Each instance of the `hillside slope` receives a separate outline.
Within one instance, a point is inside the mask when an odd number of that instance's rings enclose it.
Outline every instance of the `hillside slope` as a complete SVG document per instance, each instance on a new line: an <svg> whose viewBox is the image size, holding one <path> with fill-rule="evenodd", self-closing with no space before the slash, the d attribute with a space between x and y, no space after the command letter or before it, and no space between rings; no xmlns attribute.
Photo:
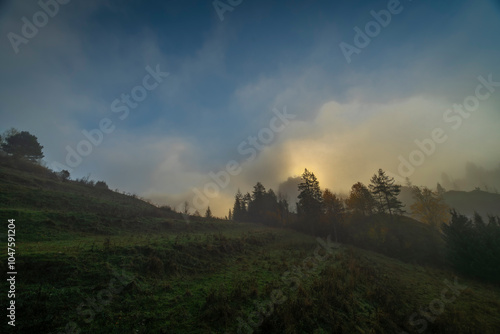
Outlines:
<svg viewBox="0 0 500 334"><path fill-rule="evenodd" d="M0 163L0 217L4 219L15 218L23 221L24 230L20 237L22 241L29 240L39 241L70 236L92 234L109 234L127 231L139 231L143 232L154 230L163 218L183 219L181 215L173 212L168 208L160 208L139 199L133 195L127 195L110 190L105 187L95 186L94 182L63 181L53 172L43 167L26 162L1 158ZM150 224L141 224L141 218L150 221ZM150 218L155 218L161 219L153 223Z"/></svg>
<svg viewBox="0 0 500 334"><path fill-rule="evenodd" d="M457 276L453 272L406 263L369 251L316 239L292 230L218 220L192 219L188 223L178 214L158 208L132 197L73 182L62 182L42 169L24 171L0 164L0 209L2 220L16 218L16 255L18 278L16 289L17 320L15 329L2 322L2 333L194 333L398 333L404 331L411 333L497 333L500 326L500 288ZM2 269L6 272L7 254L2 257ZM8 290L5 280L1 289Z"/></svg>

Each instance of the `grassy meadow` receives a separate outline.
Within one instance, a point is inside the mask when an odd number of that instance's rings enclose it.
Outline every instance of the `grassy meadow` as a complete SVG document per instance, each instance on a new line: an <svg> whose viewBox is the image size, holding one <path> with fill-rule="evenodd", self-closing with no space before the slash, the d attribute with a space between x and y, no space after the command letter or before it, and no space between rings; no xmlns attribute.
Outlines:
<svg viewBox="0 0 500 334"><path fill-rule="evenodd" d="M192 217L187 221L179 214L165 208L159 208L132 196L71 181L62 181L40 166L16 165L12 162L0 165L0 214L2 221L16 219L16 268L18 272L16 286L16 327L9 326L3 320L2 333L309 333L498 333L500 326L500 287L458 275L446 267L413 261L389 252L377 253L370 246L331 243L285 228L274 228L262 225ZM2 253L2 269L7 272L7 253ZM7 239L5 228L0 234L2 241ZM4 279L3 292L9 289ZM412 233L424 227L416 226Z"/></svg>

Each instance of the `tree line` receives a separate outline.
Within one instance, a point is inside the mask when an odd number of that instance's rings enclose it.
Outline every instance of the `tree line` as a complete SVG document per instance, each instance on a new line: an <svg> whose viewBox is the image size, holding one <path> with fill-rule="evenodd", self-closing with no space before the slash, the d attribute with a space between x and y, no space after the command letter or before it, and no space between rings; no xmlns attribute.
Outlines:
<svg viewBox="0 0 500 334"><path fill-rule="evenodd" d="M238 189L233 207L228 216L229 220L244 222L256 222L278 227L289 227L317 236L333 235L336 241L356 243L363 245L375 238L375 244L387 253L400 252L404 250L400 236L388 235L387 226L377 225L377 220L370 219L376 215L397 225L398 218L405 213L404 206L398 198L402 186L398 184L381 169L373 175L368 186L358 182L353 185L347 198L342 198L328 189L321 189L317 177L306 168L298 185L299 195L296 204L296 212L292 212L287 198L271 189L266 190L263 184L258 181L251 193L242 194ZM435 191L428 188L415 186L407 178L407 185L411 191L414 201L410 208L411 215L431 228L435 233L427 234L427 238L432 239L422 252L434 247L444 240L448 262L457 270L463 273L500 283L500 217L490 217L486 223L477 213L473 218L464 216L449 208L444 201L445 189L438 183ZM44 156L38 138L26 131L19 131L12 128L0 135L0 156L7 156L13 159L30 162L32 166L40 165ZM104 181L94 182L87 177L75 181L98 188L109 189ZM69 172L64 170L54 174L61 180L66 182L70 177ZM212 213L209 206L205 213L205 218L212 218ZM374 225L363 231L363 221ZM436 236L443 239L437 241Z"/></svg>
<svg viewBox="0 0 500 334"><path fill-rule="evenodd" d="M443 225L443 237L446 243L447 253L448 260L455 269L463 274L483 279L489 281L500 283L500 217L489 217L486 223L481 216L476 213L472 219L451 210L451 223Z"/></svg>
<svg viewBox="0 0 500 334"><path fill-rule="evenodd" d="M290 211L287 199L281 194L276 195L272 189L267 190L259 181L253 188L252 193L242 194L238 189L232 210L229 210L229 219L241 222L255 222L273 226L289 227L314 236L333 236L336 242L350 243L406 259L424 259L442 264L438 257L445 259L459 272L491 281L500 282L500 217L489 217L487 224L478 214L472 219L458 213L447 206L443 196L446 190L438 183L436 190L425 187L414 186L407 178L407 186L410 190L414 201L409 208L409 214L427 226L426 232L414 224L404 225L413 230L397 231L397 226L406 211L402 202L398 199L402 186L398 184L381 169L373 175L368 186L359 181L353 185L347 198L342 198L328 189L321 189L318 179L313 172L305 169L298 186L299 194L295 212Z"/></svg>
<svg viewBox="0 0 500 334"><path fill-rule="evenodd" d="M359 181L351 187L348 197L344 199L337 195L327 188L322 190L314 173L305 168L298 186L299 194L295 213L290 211L288 200L281 194L276 195L272 189L266 190L260 181L253 188L252 193L243 194L238 190L232 210L229 210L229 220L257 222L275 226L289 225L293 223L303 225L301 229L315 235L329 228L334 229L336 224L343 220L346 216L357 216L366 217L378 214L386 214L392 220L406 213L403 203L398 199L402 186L395 183L394 178L388 176L384 170L380 169L372 177L368 186ZM438 182L436 191L424 187L414 186L407 178L407 185L411 191L414 201L410 208L410 215L422 222L439 230L442 223L447 222L449 218L449 207L445 204L443 196L445 191Z"/></svg>
<svg viewBox="0 0 500 334"><path fill-rule="evenodd" d="M266 190L262 183L258 182L253 188L252 194L247 192L244 196L239 190L235 196L235 200L232 211L229 211L229 218L235 221L245 221L260 222L272 226L282 226L287 225L290 215L288 200L279 194L277 196L272 189Z"/></svg>
<svg viewBox="0 0 500 334"><path fill-rule="evenodd" d="M368 216L381 213L388 214L391 218L404 213L403 204L398 199L401 187L381 169L372 178L368 187L359 181L352 186L349 197L345 200L328 189L321 190L317 176L306 168L298 186L299 193L295 213L290 211L288 200L280 194L276 195L272 189L266 190L260 181L253 187L253 191L244 195L238 189L232 211L229 212L229 217L236 221L258 222L273 226L289 226L314 235L334 234L337 238L337 228L344 220L346 215L355 215Z"/></svg>

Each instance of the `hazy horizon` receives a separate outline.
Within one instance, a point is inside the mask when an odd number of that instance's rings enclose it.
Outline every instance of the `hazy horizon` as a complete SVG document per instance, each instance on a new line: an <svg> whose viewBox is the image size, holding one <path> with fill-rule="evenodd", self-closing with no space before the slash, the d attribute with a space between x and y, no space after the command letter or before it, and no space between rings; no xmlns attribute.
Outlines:
<svg viewBox="0 0 500 334"><path fill-rule="evenodd" d="M111 188L129 192L175 207L204 192L215 215L226 216L238 188L245 193L258 181L275 190L290 177L300 176L305 167L317 174L321 187L345 194L356 181L368 184L371 176L381 167L402 184L408 175L414 184L434 187L438 181L448 188L454 183L463 191L485 186L500 189L500 76L499 65L500 1L430 3L419 1L292 2L238 1L226 11L214 8L213 1L153 1L146 5L138 1L73 1L61 3L54 7L43 7L37 2L4 1L0 6L0 62L0 134L12 127L35 134L44 147L45 161L50 167L70 169L73 179L90 174L92 179L106 181Z"/></svg>

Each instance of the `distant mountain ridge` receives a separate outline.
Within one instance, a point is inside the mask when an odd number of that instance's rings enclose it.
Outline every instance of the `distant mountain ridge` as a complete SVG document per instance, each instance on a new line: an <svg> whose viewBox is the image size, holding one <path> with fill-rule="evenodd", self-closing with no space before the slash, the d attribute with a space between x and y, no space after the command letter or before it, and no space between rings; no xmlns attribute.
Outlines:
<svg viewBox="0 0 500 334"><path fill-rule="evenodd" d="M500 216L500 194L493 193L480 190L464 191L451 190L444 193L444 198L447 205L464 215L470 216L474 215L474 212L478 212L485 219L489 216ZM410 206L414 202L411 191L408 187L404 186L399 197L399 198L406 206L407 215L411 213Z"/></svg>
<svg viewBox="0 0 500 334"><path fill-rule="evenodd" d="M463 191L452 191L448 191L443 195L446 202L450 207L454 208L462 214L470 216L477 212L485 218L488 216L500 216L500 194L492 193L480 190L475 190L467 192Z"/></svg>

